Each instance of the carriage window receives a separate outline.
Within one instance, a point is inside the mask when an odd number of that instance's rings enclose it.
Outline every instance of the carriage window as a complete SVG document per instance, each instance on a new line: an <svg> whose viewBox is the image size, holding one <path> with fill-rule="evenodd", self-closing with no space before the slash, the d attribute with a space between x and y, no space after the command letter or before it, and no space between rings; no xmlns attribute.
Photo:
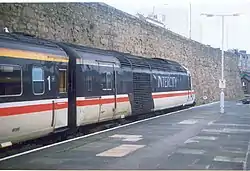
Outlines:
<svg viewBox="0 0 250 171"><path fill-rule="evenodd" d="M112 76L111 72L107 72L103 74L102 75L102 85L103 85L102 89L105 90L112 90Z"/></svg>
<svg viewBox="0 0 250 171"><path fill-rule="evenodd" d="M2 65L0 65L0 96L6 96L21 95L22 93L22 71L20 66Z"/></svg>
<svg viewBox="0 0 250 171"><path fill-rule="evenodd" d="M32 75L33 89L33 93L36 95L40 95L44 94L45 89L44 74L44 70L40 67L33 67L32 71Z"/></svg>
<svg viewBox="0 0 250 171"><path fill-rule="evenodd" d="M62 93L66 93L67 91L67 71L65 70L59 70L59 84L60 82L59 88L59 92Z"/></svg>
<svg viewBox="0 0 250 171"><path fill-rule="evenodd" d="M87 89L88 91L92 91L92 76L87 76L86 81L87 85Z"/></svg>

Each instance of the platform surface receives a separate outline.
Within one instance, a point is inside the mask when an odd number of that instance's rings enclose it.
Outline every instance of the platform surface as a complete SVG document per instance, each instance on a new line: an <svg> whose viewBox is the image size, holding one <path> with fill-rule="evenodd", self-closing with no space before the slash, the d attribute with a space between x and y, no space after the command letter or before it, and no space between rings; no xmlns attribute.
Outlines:
<svg viewBox="0 0 250 171"><path fill-rule="evenodd" d="M231 101L225 103L225 114L219 114L219 103L206 106L198 107L152 119L142 122L77 140L66 143L14 158L0 162L0 169L98 169L236 169L242 170L250 168L249 150L250 130L250 105L242 105Z"/></svg>

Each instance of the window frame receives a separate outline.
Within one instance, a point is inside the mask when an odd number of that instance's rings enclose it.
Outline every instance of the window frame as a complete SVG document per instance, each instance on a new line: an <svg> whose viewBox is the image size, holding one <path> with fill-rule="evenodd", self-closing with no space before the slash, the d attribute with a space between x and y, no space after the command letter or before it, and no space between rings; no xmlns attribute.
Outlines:
<svg viewBox="0 0 250 171"><path fill-rule="evenodd" d="M0 66L8 66L19 67L20 68L21 76L21 90L20 94L10 95L0 95L0 97L18 97L22 96L23 92L23 70L21 65L6 64L0 64Z"/></svg>
<svg viewBox="0 0 250 171"><path fill-rule="evenodd" d="M32 75L31 74L32 84L32 91L35 96L36 94L36 96L45 94L45 88L46 90L45 83L45 78L46 80L45 76L45 72L43 67L41 66L33 66L32 69L31 73ZM34 82L35 82L39 82L39 80L35 80L35 81L33 79L33 69L35 68L41 68L43 72L43 86L44 88L42 93L35 93L34 90Z"/></svg>

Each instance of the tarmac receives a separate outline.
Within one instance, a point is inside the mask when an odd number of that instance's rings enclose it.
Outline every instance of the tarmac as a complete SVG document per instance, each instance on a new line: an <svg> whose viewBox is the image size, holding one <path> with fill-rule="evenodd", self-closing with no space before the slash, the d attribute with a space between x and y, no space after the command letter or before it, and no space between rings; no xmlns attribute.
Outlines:
<svg viewBox="0 0 250 171"><path fill-rule="evenodd" d="M197 169L220 169L246 170L250 169L250 159L249 155L250 147L250 105L238 103L234 101L227 101L225 104L225 114L219 114L219 103L196 107L164 115L149 119L108 131L104 131L98 134L81 138L42 149L38 149L33 152L6 160L0 162L0 169L29 169L36 170L44 169L48 170L57 169L79 169L83 170L92 169L106 169L110 170L119 169L148 169L178 169L182 170Z"/></svg>

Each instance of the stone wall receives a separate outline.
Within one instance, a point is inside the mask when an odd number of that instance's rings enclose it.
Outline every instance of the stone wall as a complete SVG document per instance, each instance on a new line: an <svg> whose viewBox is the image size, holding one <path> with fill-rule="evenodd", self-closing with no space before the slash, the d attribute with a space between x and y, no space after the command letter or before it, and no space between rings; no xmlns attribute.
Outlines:
<svg viewBox="0 0 250 171"><path fill-rule="evenodd" d="M189 40L179 35L172 32L140 20L135 17L114 8L101 3L68 3L46 4L22 4L0 4L0 28L7 26L10 31L18 31L30 33L45 38L76 43L99 48L117 50L147 57L159 57L177 61L185 66L190 70L193 77L193 83L198 103L205 103L218 100L219 96L218 80L221 72L221 54L220 50L206 46L194 41ZM243 93L241 86L239 74L237 67L237 57L229 53L225 53L225 75L227 82L227 86L225 94L225 99L234 99L242 97ZM202 96L207 96L208 100L203 100Z"/></svg>

